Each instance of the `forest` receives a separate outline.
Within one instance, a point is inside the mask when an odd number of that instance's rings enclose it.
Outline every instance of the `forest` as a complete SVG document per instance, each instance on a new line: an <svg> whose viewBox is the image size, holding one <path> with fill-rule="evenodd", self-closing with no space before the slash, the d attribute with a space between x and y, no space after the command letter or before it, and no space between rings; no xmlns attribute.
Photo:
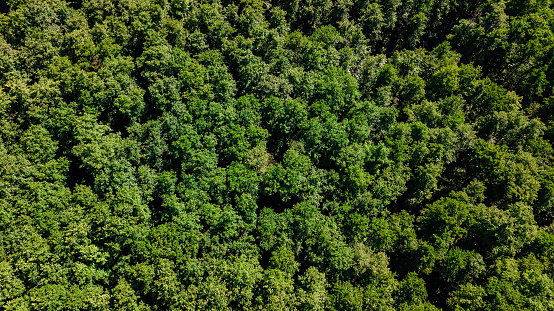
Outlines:
<svg viewBox="0 0 554 311"><path fill-rule="evenodd" d="M0 311L59 310L313 310L489 311L554 310L554 2L550 0L15 0L0 1Z"/></svg>

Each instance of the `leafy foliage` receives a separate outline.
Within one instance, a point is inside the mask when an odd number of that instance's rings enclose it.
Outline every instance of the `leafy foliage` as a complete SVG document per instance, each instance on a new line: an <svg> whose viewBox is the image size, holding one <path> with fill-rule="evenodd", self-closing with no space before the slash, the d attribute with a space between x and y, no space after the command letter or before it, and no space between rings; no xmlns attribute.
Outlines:
<svg viewBox="0 0 554 311"><path fill-rule="evenodd" d="M31 1L10 0L0 3L0 310L554 310L554 93L554 4L550 1L464 1L360 0L236 1L139 0Z"/></svg>

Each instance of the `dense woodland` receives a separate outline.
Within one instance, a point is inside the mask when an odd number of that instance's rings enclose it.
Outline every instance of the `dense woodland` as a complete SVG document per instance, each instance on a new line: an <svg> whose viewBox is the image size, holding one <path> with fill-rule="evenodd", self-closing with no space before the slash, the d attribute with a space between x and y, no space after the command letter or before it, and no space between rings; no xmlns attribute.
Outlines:
<svg viewBox="0 0 554 311"><path fill-rule="evenodd" d="M0 310L488 310L554 310L554 3L549 0L264 0L0 0Z"/></svg>

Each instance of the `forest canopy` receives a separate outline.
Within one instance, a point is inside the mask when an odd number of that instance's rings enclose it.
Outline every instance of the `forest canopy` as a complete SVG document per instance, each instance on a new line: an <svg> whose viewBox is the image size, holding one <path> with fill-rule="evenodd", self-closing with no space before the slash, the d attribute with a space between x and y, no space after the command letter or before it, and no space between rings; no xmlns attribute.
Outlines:
<svg viewBox="0 0 554 311"><path fill-rule="evenodd" d="M422 310L554 310L554 3L550 0L419 0L9 0L0 2L0 310Z"/></svg>

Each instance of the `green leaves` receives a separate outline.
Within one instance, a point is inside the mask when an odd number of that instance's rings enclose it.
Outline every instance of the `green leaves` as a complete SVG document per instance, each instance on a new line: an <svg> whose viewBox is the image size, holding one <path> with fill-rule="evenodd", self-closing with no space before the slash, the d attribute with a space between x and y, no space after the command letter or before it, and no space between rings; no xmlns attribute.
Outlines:
<svg viewBox="0 0 554 311"><path fill-rule="evenodd" d="M414 1L408 0L348 1L323 0L281 1L98 1L11 1L0 5L0 293L0 309L13 310L432 310L471 310L552 309L554 271L551 230L554 214L552 93L553 17L551 1Z"/></svg>

